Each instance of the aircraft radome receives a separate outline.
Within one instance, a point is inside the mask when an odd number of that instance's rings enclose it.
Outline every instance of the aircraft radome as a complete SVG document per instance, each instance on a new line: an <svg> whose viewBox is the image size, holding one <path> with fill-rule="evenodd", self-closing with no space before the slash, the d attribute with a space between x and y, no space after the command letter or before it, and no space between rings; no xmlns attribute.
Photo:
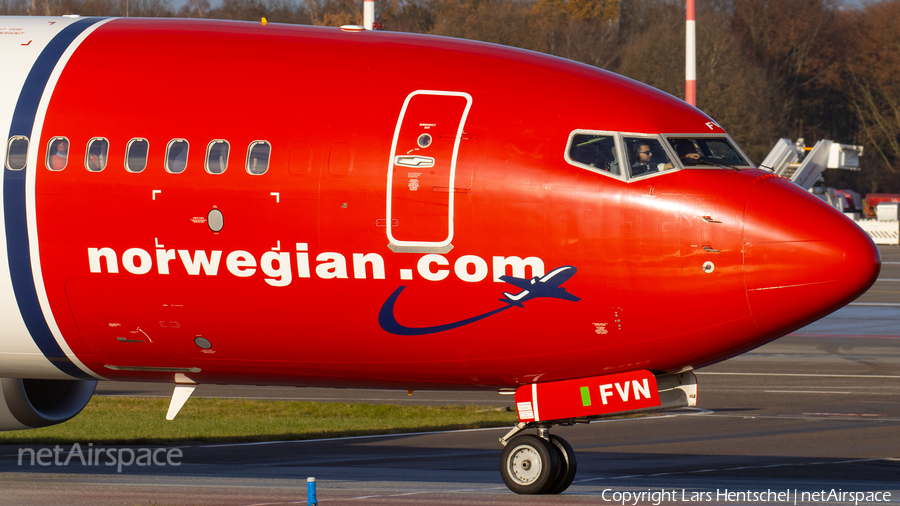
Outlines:
<svg viewBox="0 0 900 506"><path fill-rule="evenodd" d="M76 415L91 397L97 380L170 382L175 386L173 415L194 384L215 383L411 389L514 390L520 423L502 441L501 476L518 493L559 493L573 481L576 467L573 449L549 429L617 413L695 405L697 388L693 371L769 342L840 308L871 286L881 266L873 241L848 219L788 181L755 166L716 121L675 97L606 71L542 54L470 41L399 33L208 20L4 17L0 43L0 122L9 128L3 152L0 289L0 429L13 430L57 424Z"/></svg>

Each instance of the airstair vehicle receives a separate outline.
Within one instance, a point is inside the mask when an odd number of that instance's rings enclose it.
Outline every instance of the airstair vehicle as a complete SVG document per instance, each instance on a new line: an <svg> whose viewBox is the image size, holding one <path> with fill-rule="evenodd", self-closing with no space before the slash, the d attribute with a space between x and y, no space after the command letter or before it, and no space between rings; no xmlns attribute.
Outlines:
<svg viewBox="0 0 900 506"><path fill-rule="evenodd" d="M803 137L792 143L790 139L782 138L775 145L760 166L790 180L842 212L867 232L876 244L896 245L900 244L900 225L896 203L893 208L886 204L877 205L878 219L867 219L862 214L862 201L858 193L848 190L838 190L815 185L821 181L822 173L827 169L860 170L859 157L863 155L863 147L839 143L829 140L820 140L811 147L806 147Z"/></svg>

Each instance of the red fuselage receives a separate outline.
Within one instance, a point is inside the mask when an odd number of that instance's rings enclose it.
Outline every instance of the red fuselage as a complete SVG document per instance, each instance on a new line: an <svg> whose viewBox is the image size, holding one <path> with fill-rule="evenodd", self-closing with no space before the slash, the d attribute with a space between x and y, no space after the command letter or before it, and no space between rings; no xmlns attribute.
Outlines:
<svg viewBox="0 0 900 506"><path fill-rule="evenodd" d="M714 363L784 335L843 306L868 288L876 277L880 260L873 244L850 220L786 180L758 168L680 167L648 177L611 177L567 162L567 145L574 130L643 134L727 134L707 116L679 99L603 70L530 52L466 41L395 33L345 32L337 29L204 21L115 19L95 28L79 43L43 95L46 112L36 120L24 194L32 267L58 334L89 374L109 379L169 381L179 372L199 383L291 384L347 387L489 389L639 370L675 371ZM498 279L501 275L533 280L564 265L578 269L560 288L580 300L538 296L516 307L501 299L522 290ZM133 138L149 145L145 170L126 171L126 149ZM207 146L220 139L230 147L223 173L209 173ZM92 138L109 142L103 170L89 171ZM68 140L66 167L50 171L52 138ZM271 152L265 173L253 173L250 151L263 140ZM178 173L167 147L172 140L188 141L186 164ZM422 155L433 162L398 159ZM470 322L466 319L507 308Z"/></svg>

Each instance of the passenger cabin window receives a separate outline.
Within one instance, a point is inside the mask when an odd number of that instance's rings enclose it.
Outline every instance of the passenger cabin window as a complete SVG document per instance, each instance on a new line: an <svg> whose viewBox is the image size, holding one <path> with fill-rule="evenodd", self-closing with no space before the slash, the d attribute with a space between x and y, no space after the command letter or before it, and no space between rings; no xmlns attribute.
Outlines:
<svg viewBox="0 0 900 506"><path fill-rule="evenodd" d="M168 143L166 151L165 169L171 173L182 173L186 168L189 145L188 141L184 139L173 139Z"/></svg>
<svg viewBox="0 0 900 506"><path fill-rule="evenodd" d="M85 161L85 166L89 171L98 172L104 170L107 164L107 159L109 144L108 139L97 137L91 139L88 144Z"/></svg>
<svg viewBox="0 0 900 506"><path fill-rule="evenodd" d="M46 160L46 167L52 171L61 171L66 167L69 147L69 140L65 137L54 137L48 142Z"/></svg>
<svg viewBox="0 0 900 506"><path fill-rule="evenodd" d="M126 154L125 167L128 172L137 173L141 172L146 168L149 148L149 143L146 139L140 138L133 138L128 143L126 149Z"/></svg>
<svg viewBox="0 0 900 506"><path fill-rule="evenodd" d="M29 142L28 138L24 136L14 136L9 139L6 162L7 169L17 171L25 168L27 161L27 154Z"/></svg>
<svg viewBox="0 0 900 506"><path fill-rule="evenodd" d="M269 143L265 141L255 141L250 144L248 151L246 169L248 173L258 175L263 174L267 171L268 167L270 152L271 148Z"/></svg>
<svg viewBox="0 0 900 506"><path fill-rule="evenodd" d="M657 138L623 137L628 155L630 171L632 177L640 177L652 174L655 174L676 168L661 143Z"/></svg>
<svg viewBox="0 0 900 506"><path fill-rule="evenodd" d="M682 165L686 167L708 166L719 167L753 167L725 137L705 137L701 136L691 137L667 137L668 142L674 150Z"/></svg>
<svg viewBox="0 0 900 506"><path fill-rule="evenodd" d="M567 154L570 161L595 171L607 173L618 176L622 174L617 154L616 141L614 134L596 133L577 133L572 136Z"/></svg>
<svg viewBox="0 0 900 506"><path fill-rule="evenodd" d="M205 165L206 171L212 174L219 174L224 173L227 167L229 151L229 143L224 140L213 140L208 146Z"/></svg>

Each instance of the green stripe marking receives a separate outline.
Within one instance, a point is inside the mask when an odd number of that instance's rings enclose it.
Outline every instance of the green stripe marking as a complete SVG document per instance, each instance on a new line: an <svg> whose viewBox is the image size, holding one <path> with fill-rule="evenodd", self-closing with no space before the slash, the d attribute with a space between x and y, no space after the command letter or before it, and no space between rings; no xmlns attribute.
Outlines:
<svg viewBox="0 0 900 506"><path fill-rule="evenodd" d="M590 406L591 404L591 399L589 389L589 387L585 386L581 387L580 388L581 395L583 406Z"/></svg>

